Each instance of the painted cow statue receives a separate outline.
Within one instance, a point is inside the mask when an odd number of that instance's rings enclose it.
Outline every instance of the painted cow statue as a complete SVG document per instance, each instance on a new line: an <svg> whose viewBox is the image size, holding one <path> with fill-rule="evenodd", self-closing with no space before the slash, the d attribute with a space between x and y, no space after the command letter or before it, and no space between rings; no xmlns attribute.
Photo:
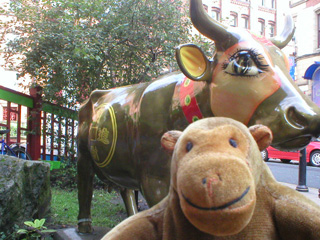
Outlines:
<svg viewBox="0 0 320 240"><path fill-rule="evenodd" d="M192 44L183 45L177 48L176 57L182 73L173 73L159 78L151 82L133 85L107 90L95 90L80 110L79 117L78 150L78 192L79 204L78 227L80 232L92 232L90 209L93 189L92 184L95 173L102 180L108 179L126 189L122 193L128 213L133 214L137 212L133 190L140 190L150 207L166 196L169 187L170 171L170 158L161 148L159 143L163 133L171 129L182 130L189 124L197 119L215 116L230 117L247 125L262 124L267 126L273 131L274 137L273 146L280 149L300 149L307 145L312 137L317 137L320 132L320 109L301 92L291 79L288 69L288 59L280 50L291 40L294 30L292 18L287 17L284 31L280 35L270 39L253 35L248 30L225 26L209 17L203 8L201 0L190 0L190 13L193 24L202 34L214 41L216 48L213 58L209 60L199 48Z"/></svg>

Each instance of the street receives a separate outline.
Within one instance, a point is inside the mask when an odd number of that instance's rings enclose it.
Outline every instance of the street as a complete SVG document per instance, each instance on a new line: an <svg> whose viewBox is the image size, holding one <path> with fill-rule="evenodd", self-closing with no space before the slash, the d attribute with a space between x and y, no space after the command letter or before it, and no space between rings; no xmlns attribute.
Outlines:
<svg viewBox="0 0 320 240"><path fill-rule="evenodd" d="M279 160L275 159L269 159L268 163L267 164L271 170L277 181L289 183L298 185L298 181L299 177L298 175L299 163L296 161L292 161L288 164L283 163ZM307 179L307 187L318 188L319 190L320 186L320 168L318 167L307 166L306 181Z"/></svg>

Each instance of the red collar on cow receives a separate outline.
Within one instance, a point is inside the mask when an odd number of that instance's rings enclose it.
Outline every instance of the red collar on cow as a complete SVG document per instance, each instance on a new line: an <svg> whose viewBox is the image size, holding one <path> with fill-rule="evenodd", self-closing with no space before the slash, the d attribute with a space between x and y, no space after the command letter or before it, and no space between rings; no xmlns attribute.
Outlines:
<svg viewBox="0 0 320 240"><path fill-rule="evenodd" d="M194 92L194 81L191 80L186 77L185 77L180 86L180 93L179 95L180 105L182 108L184 114L188 122L191 123L202 118L203 118L203 116L198 105Z"/></svg>

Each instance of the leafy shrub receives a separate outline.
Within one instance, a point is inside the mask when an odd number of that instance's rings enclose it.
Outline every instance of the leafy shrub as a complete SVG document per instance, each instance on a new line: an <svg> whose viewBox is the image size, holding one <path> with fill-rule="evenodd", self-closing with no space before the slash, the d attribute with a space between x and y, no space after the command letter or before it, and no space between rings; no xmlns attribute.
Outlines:
<svg viewBox="0 0 320 240"><path fill-rule="evenodd" d="M74 163L70 162L69 164L61 163L60 168L61 169L53 169L51 172L50 177L51 185L52 187L56 187L62 189L69 190L76 189L77 187L77 168L76 163ZM116 185L108 181L104 182L100 181L96 175L94 178L94 189L108 189L109 193L112 189L119 189Z"/></svg>
<svg viewBox="0 0 320 240"><path fill-rule="evenodd" d="M45 220L46 219L40 219L42 220L36 219L35 218L34 222L31 221L27 221L23 223L27 226L26 229L19 229L17 232L19 239L28 240L40 240L49 239L51 233L55 232L55 230L47 229L48 228L44 226Z"/></svg>

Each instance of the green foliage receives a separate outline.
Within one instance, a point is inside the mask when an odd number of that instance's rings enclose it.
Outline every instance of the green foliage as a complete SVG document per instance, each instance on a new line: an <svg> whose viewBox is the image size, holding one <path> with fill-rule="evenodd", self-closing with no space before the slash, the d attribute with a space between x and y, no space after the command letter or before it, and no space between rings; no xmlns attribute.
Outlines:
<svg viewBox="0 0 320 240"><path fill-rule="evenodd" d="M139 0L49 0L39 0L33 1L17 0L10 2L10 7L7 13L13 16L12 21L2 22L2 30L4 34L13 33L16 37L7 44L6 55L7 67L15 68L17 56L22 56L21 63L16 69L20 75L20 79L28 75L38 84L44 87L44 94L45 100L54 101L67 107L75 108L75 103L83 101L95 89L105 89L128 84L149 81L165 70L173 70L177 68L174 56L174 48L181 43L189 41L188 36L191 24L186 12L188 8L181 0L163 0L159 1Z"/></svg>
<svg viewBox="0 0 320 240"><path fill-rule="evenodd" d="M15 122L11 122L10 125L10 136L12 137L16 137L17 135L17 123ZM25 131L21 131L21 137L25 137L27 136L27 132ZM23 122L21 126L22 128L26 128L26 123L23 124Z"/></svg>
<svg viewBox="0 0 320 240"><path fill-rule="evenodd" d="M62 162L60 166L60 169L53 169L50 174L50 178L51 186L54 187L64 190L72 190L77 189L77 172L76 163L72 162L68 162L67 164ZM104 183L97 178L97 176L95 176L94 181L94 188L97 189L116 189L120 188L114 185L116 184L110 183Z"/></svg>
<svg viewBox="0 0 320 240"><path fill-rule="evenodd" d="M14 225L13 232L10 234L9 235L3 232L0 232L0 240L14 240L17 238L15 237L17 230L18 232L19 227L18 225Z"/></svg>
<svg viewBox="0 0 320 240"><path fill-rule="evenodd" d="M126 214L122 200L116 200L120 198L117 193L113 192L109 193L104 190L94 190L91 209L92 213L93 225L98 226L113 227L120 222L126 217ZM51 220L53 224L58 225L56 224L71 225L76 226L77 224L78 207L77 192L76 190L68 191L62 190L58 188L52 188L51 212L52 212Z"/></svg>
<svg viewBox="0 0 320 240"><path fill-rule="evenodd" d="M203 51L206 56L210 59L213 57L213 53L215 52L215 45L213 41L201 35L196 34L191 36L191 42L199 46Z"/></svg>
<svg viewBox="0 0 320 240"><path fill-rule="evenodd" d="M30 221L27 221L23 223L28 227L25 229L19 229L17 232L18 237L20 235L19 239L26 240L38 240L46 239L46 236L50 235L51 233L55 232L55 230L47 229L48 228L44 226L44 224L46 220L44 219L38 220L40 219L35 219L34 222Z"/></svg>
<svg viewBox="0 0 320 240"><path fill-rule="evenodd" d="M61 163L60 168L61 169L53 169L51 172L50 176L51 186L53 187L57 187L61 189L76 189L77 187L77 170L76 165L75 163L69 164Z"/></svg>

